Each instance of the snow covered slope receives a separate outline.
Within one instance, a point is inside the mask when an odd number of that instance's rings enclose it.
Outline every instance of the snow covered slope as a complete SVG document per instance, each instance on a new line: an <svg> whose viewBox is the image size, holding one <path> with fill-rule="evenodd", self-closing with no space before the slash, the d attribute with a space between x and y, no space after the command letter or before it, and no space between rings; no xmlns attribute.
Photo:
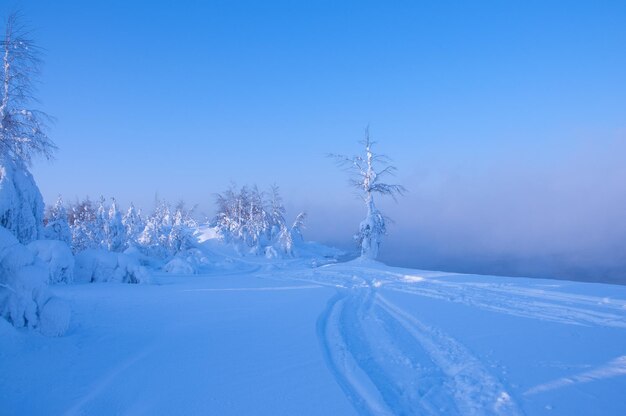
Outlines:
<svg viewBox="0 0 626 416"><path fill-rule="evenodd" d="M389 414L462 415L626 415L626 287L558 281L450 274L391 268L378 263L357 261L312 268L296 261L282 267L250 263L231 272L189 276L155 275L151 285L84 284L53 287L56 295L71 303L74 312L70 329L65 337L47 338L32 332L19 331L0 320L0 415L214 414L219 415L385 415Z"/></svg>

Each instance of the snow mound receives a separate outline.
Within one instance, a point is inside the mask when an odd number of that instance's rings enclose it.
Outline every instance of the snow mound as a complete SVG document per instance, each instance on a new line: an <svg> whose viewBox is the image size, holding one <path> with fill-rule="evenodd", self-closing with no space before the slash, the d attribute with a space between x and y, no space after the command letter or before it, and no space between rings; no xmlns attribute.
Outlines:
<svg viewBox="0 0 626 416"><path fill-rule="evenodd" d="M187 260L183 258L179 257L175 257L166 264L163 269L165 272L173 274L180 274L187 275L196 273L196 270L192 264Z"/></svg>
<svg viewBox="0 0 626 416"><path fill-rule="evenodd" d="M36 240L27 245L28 249L40 260L47 265L48 273L48 284L65 283L70 283L73 281L74 265L74 258L70 249L67 244L61 241L49 240Z"/></svg>
<svg viewBox="0 0 626 416"><path fill-rule="evenodd" d="M110 282L133 283L147 283L149 279L149 275L147 269L141 265L138 259L134 256L122 253L109 252L101 249L88 249L76 255L75 264L75 280L85 282Z"/></svg>
<svg viewBox="0 0 626 416"><path fill-rule="evenodd" d="M44 335L61 335L68 329L70 318L70 308L60 300L51 297L46 285L49 278L49 273L44 263L40 261L30 249L19 243L13 234L7 229L0 227L0 315L16 327L38 328Z"/></svg>
<svg viewBox="0 0 626 416"><path fill-rule="evenodd" d="M335 263L341 260L345 260L347 253L339 249L312 241L304 241L297 243L294 249L295 256L310 261L310 264L315 267L331 263Z"/></svg>
<svg viewBox="0 0 626 416"><path fill-rule="evenodd" d="M211 268L215 268L215 263L208 257L211 257L211 253L195 248L191 248L179 253L166 264L163 268L164 271L174 274L186 274L186 275L199 273L204 269Z"/></svg>

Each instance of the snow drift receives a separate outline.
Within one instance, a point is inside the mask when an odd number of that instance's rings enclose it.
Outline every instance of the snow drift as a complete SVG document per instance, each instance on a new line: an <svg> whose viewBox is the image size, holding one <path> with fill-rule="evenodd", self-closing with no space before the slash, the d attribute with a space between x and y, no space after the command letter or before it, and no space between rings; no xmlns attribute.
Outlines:
<svg viewBox="0 0 626 416"><path fill-rule="evenodd" d="M50 276L49 271L44 263L28 248L20 243L12 233L0 226L0 315L16 327L37 328L43 335L56 336L64 334L69 326L70 316L70 309L64 302L52 297L47 288L46 284Z"/></svg>
<svg viewBox="0 0 626 416"><path fill-rule="evenodd" d="M67 244L61 241L49 240L37 240L28 244L27 247L33 254L47 266L48 274L48 278L47 283L51 284L62 283L71 283L73 280L74 266L75 262L71 250Z"/></svg>
<svg viewBox="0 0 626 416"><path fill-rule="evenodd" d="M142 266L137 258L131 255L122 253L111 252L101 249L88 249L76 255L75 262L75 280L81 282L108 282L135 283L146 283L149 279L148 271Z"/></svg>

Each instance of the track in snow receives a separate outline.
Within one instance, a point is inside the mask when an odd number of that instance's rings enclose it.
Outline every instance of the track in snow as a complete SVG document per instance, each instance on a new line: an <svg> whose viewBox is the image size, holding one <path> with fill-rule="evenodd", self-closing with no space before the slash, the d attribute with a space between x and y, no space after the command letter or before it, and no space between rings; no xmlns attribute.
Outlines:
<svg viewBox="0 0 626 416"><path fill-rule="evenodd" d="M389 282L384 286L388 289L463 304L499 313L564 324L590 326L596 326L626 328L626 303L622 300L613 300L590 296L573 294L556 291L531 288L507 284L462 282L455 282L429 279L413 284L397 280Z"/></svg>
<svg viewBox="0 0 626 416"><path fill-rule="evenodd" d="M386 414L403 415L423 414L428 415L516 415L521 413L504 388L465 347L449 336L438 330L426 326L379 295L374 287L366 281L358 282L358 278L353 277L348 280L356 283L350 288L340 289L338 294L330 300L324 312L318 320L318 334L326 360L337 381L359 414L382 415Z"/></svg>
<svg viewBox="0 0 626 416"><path fill-rule="evenodd" d="M573 325L626 328L626 299L611 299L588 295L584 295L549 289L531 287L509 283L483 282L445 280L437 277L454 275L440 274L436 277L428 277L410 276L389 271L363 267L359 269L360 280L366 279L374 284L389 290L462 304L493 312L556 323ZM340 267L310 272L301 279L322 285L345 286L354 286L356 278Z"/></svg>

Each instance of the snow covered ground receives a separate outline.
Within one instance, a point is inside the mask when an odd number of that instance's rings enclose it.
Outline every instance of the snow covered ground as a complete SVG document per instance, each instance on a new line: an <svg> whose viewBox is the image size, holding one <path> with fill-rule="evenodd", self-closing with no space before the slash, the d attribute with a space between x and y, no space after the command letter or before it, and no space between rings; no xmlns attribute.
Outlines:
<svg viewBox="0 0 626 416"><path fill-rule="evenodd" d="M33 331L17 330L0 319L0 415L195 415L352 415L422 414L427 415L626 415L626 287L532 279L463 275L392 268L373 262L352 262L313 267L303 261L270 263L258 260L224 272L195 275L154 274L149 285L134 285L115 283L62 285L51 287L55 295L69 302L73 311L70 329L64 337L50 338Z"/></svg>

